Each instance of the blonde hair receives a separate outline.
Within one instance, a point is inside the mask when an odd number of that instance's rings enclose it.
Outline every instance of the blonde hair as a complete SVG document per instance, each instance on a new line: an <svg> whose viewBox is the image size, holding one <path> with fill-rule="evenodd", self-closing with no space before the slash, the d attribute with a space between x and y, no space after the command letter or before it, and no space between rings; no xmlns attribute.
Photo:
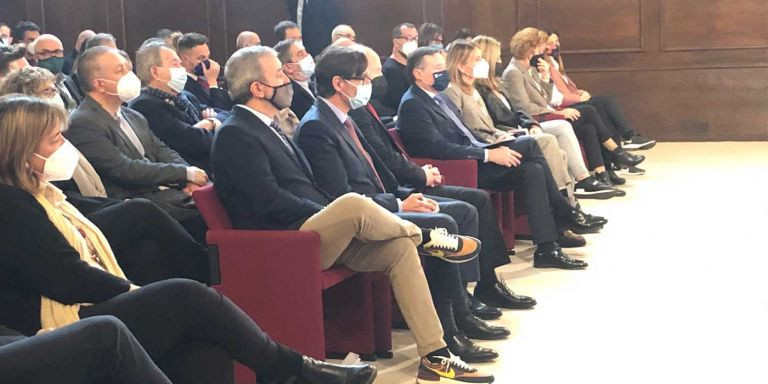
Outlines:
<svg viewBox="0 0 768 384"><path fill-rule="evenodd" d="M475 82L476 87L484 87L489 89L494 92L499 92L500 88L499 80L495 74L497 62L501 56L501 46L500 42L492 37L484 35L479 35L471 39L475 46L481 50L481 57L489 63L489 76L485 79L476 79Z"/></svg>
<svg viewBox="0 0 768 384"><path fill-rule="evenodd" d="M548 37L546 33L530 26L517 32L510 40L510 49L513 56L517 59L523 59L540 44L545 43Z"/></svg>
<svg viewBox="0 0 768 384"><path fill-rule="evenodd" d="M464 85L461 76L461 74L458 67L466 62L477 47L474 43L468 41L456 40L449 50L446 60L446 64L450 77L452 83L458 86Z"/></svg>
<svg viewBox="0 0 768 384"><path fill-rule="evenodd" d="M51 72L46 69L38 67L27 67L17 71L14 71L4 78L0 84L0 95L17 93L36 96L40 87L49 82L55 83L56 77Z"/></svg>
<svg viewBox="0 0 768 384"><path fill-rule="evenodd" d="M45 100L35 97L17 94L12 94L0 97L0 183L21 188L33 194L38 193L40 186L39 181L28 164L29 160L37 150L41 140L58 126L66 123L67 116L64 110Z"/></svg>

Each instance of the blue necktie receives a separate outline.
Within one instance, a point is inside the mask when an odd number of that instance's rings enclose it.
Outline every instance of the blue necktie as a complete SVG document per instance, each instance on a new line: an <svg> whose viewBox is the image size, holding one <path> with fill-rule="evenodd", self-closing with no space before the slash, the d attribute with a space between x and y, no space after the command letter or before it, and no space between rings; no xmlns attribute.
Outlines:
<svg viewBox="0 0 768 384"><path fill-rule="evenodd" d="M480 147L484 147L487 145L481 142L475 138L473 134L469 130L451 110L446 104L444 100L442 100L440 95L437 95L434 99L441 108L444 113L448 116L459 129L468 140L475 146Z"/></svg>

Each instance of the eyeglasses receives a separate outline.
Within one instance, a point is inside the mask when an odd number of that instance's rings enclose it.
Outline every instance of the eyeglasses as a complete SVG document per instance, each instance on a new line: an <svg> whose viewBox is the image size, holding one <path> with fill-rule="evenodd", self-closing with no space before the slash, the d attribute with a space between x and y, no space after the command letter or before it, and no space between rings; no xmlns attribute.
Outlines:
<svg viewBox="0 0 768 384"><path fill-rule="evenodd" d="M367 84L371 83L371 79L367 77L361 78L356 78L344 79L348 81L348 82L355 81L362 81L363 84Z"/></svg>
<svg viewBox="0 0 768 384"><path fill-rule="evenodd" d="M56 50L43 50L39 52L36 52L37 56L42 60L44 60L55 56L60 58L64 56L64 51L60 49Z"/></svg>

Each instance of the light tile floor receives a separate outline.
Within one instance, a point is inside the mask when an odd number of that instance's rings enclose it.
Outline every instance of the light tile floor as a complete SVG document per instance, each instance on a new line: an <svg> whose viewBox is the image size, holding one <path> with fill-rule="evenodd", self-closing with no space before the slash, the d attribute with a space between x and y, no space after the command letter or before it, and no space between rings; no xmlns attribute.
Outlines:
<svg viewBox="0 0 768 384"><path fill-rule="evenodd" d="M768 184L768 143L660 143L653 150L640 152L648 157L642 167L648 170L645 176L628 177L627 196L606 201L581 200L585 211L607 217L611 221L600 234L588 235L588 246L568 253L589 261L590 267L587 271L533 270L531 242L519 242L513 262L497 271L517 292L534 296L540 304L531 311L506 311L502 319L493 323L511 328L512 335L508 340L480 343L498 350L502 356L494 363L475 365L496 375L496 383L645 383L768 383ZM395 358L376 362L380 372L376 384L414 383L418 356L409 331L394 331Z"/></svg>

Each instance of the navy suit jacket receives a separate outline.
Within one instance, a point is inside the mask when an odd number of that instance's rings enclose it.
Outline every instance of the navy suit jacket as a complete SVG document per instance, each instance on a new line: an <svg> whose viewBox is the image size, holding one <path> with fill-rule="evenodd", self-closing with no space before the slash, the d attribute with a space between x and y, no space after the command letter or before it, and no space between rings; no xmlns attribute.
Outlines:
<svg viewBox="0 0 768 384"><path fill-rule="evenodd" d="M376 180L376 175L365 157L358 149L354 141L333 111L324 101L318 99L302 120L294 136L297 143L304 152L313 169L322 188L335 198L350 192L356 192L370 197L380 205L392 212L399 212L399 205L396 199L406 197L411 191L400 189L396 179L376 154L374 149L368 144L361 132L356 131L364 147L371 157L384 187L383 191Z"/></svg>
<svg viewBox="0 0 768 384"><path fill-rule="evenodd" d="M460 129L444 112L438 104L423 90L414 84L404 95L400 104L397 123L400 135L410 156L438 159L473 159L483 162L485 157L484 148L473 145L470 140ZM454 104L447 98L441 98L459 119L461 115Z"/></svg>
<svg viewBox="0 0 768 384"><path fill-rule="evenodd" d="M331 200L329 194L322 190L316 182L311 169L300 149L289 139L292 150L288 148L272 129L250 111L239 106L235 106L230 117L224 122L215 135L211 158L217 193L229 215L235 228L242 229L297 229L310 217L321 210Z"/></svg>
<svg viewBox="0 0 768 384"><path fill-rule="evenodd" d="M214 108L217 112L222 111L227 111L231 109L233 105L233 103L228 93L220 88L211 88L207 91L194 79L188 75L184 90L185 90L193 95L198 99L202 106L201 110L205 108Z"/></svg>
<svg viewBox="0 0 768 384"><path fill-rule="evenodd" d="M292 86L294 91L292 100L290 108L299 119L302 119L307 112L313 105L315 103L316 97L308 92L299 84L291 79ZM309 88L313 89L311 83Z"/></svg>

